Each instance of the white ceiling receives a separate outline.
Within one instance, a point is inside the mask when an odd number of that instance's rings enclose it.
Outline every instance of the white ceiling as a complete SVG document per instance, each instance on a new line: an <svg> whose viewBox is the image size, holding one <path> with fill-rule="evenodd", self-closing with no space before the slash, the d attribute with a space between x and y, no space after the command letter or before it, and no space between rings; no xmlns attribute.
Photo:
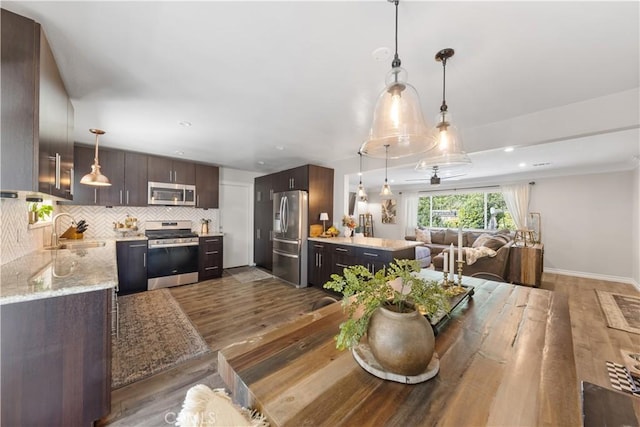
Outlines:
<svg viewBox="0 0 640 427"><path fill-rule="evenodd" d="M369 128L374 105L390 66L390 58L378 62L371 53L379 47L393 47L394 8L386 0L368 1L260 2L2 2L2 7L40 21L49 40L76 111L75 140L92 144L91 127L106 129L101 145L184 158L265 173L309 163L328 164L333 160L354 157ZM475 164L465 180L520 173L519 163L552 163L536 170L575 170L603 165L631 168L640 147L637 91L640 84L640 4L636 2L429 2L401 1L399 11L399 55L420 96L426 121L433 123L441 101L442 66L432 58L439 49L452 46L457 52L447 65L447 102ZM584 120L585 129L562 127L562 118L544 135L533 135L510 154L501 150L513 141L487 137L491 125L506 129L522 126L523 118L545 117L544 113L562 109L576 121L570 107L622 93L632 93L627 106L616 104L602 112L603 124L594 131L593 120ZM413 164L397 162L392 179L399 182L426 176L414 173ZM632 117L622 124L607 118L617 110ZM379 162L367 178L371 186L381 179ZM192 127L179 126L179 121L191 121Z"/></svg>

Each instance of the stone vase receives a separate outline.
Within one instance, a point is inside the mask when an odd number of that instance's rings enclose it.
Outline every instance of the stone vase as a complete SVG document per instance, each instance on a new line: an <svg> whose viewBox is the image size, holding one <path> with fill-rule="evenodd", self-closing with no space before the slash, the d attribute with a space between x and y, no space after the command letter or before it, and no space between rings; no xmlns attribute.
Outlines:
<svg viewBox="0 0 640 427"><path fill-rule="evenodd" d="M377 308L370 319L367 333L369 346L373 355L381 366L389 372L402 375L411 376L419 375L425 371L434 354L435 339L433 331L428 321L412 306L410 312L393 312L391 304Z"/></svg>

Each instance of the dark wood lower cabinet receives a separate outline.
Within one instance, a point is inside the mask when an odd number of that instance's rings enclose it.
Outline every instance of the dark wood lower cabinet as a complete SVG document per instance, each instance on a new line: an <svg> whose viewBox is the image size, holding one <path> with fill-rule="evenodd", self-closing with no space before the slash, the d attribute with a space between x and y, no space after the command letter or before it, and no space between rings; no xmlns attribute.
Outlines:
<svg viewBox="0 0 640 427"><path fill-rule="evenodd" d="M111 398L111 320L112 288L90 292L4 305L0 306L1 334L1 425L6 426L90 426L96 420L105 416L110 412Z"/></svg>
<svg viewBox="0 0 640 427"><path fill-rule="evenodd" d="M145 291L148 289L147 268L147 258L148 246L146 240L138 240L136 241L120 241L116 243L116 250L118 270L118 278L119 286L118 295L125 295Z"/></svg>
<svg viewBox="0 0 640 427"><path fill-rule="evenodd" d="M413 247L395 250L385 250L367 247L341 244L334 243L329 240L318 242L320 241L309 240L308 261L308 269L309 273L308 280L309 284L322 287L327 281L331 280L331 274L337 274L342 275L344 268L355 265L361 265L366 267L371 273L375 273L396 259L415 259L415 248Z"/></svg>
<svg viewBox="0 0 640 427"><path fill-rule="evenodd" d="M209 237L201 237L199 241L199 271L198 280L201 281L221 277L223 268L223 236L211 236Z"/></svg>

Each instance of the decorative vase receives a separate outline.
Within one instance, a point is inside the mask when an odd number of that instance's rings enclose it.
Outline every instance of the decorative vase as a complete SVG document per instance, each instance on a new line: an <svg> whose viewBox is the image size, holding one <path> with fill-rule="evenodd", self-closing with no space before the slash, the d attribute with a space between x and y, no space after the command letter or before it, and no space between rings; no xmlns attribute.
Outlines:
<svg viewBox="0 0 640 427"><path fill-rule="evenodd" d="M351 237L352 233L352 229L348 227L345 227L343 231L344 238L345 237Z"/></svg>
<svg viewBox="0 0 640 427"><path fill-rule="evenodd" d="M29 211L28 214L28 220L29 224L35 224L38 220L38 213L33 211Z"/></svg>
<svg viewBox="0 0 640 427"><path fill-rule="evenodd" d="M410 312L395 312L392 305L385 305L375 310L369 322L367 334L369 346L374 357L383 368L389 372L402 375L413 376L423 373L427 368L433 356L435 344L435 337L430 324L413 306L409 304Z"/></svg>

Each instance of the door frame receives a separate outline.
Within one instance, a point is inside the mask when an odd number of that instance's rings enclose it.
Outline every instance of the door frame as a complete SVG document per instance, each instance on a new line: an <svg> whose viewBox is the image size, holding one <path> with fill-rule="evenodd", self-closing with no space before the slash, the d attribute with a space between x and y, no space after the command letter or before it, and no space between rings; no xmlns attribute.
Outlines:
<svg viewBox="0 0 640 427"><path fill-rule="evenodd" d="M236 186L248 188L247 196L248 204L248 220L246 226L246 230L248 238L247 257L249 266L255 266L254 253L253 227L254 219L254 201L253 197L254 193L254 183L235 181L223 180L219 183L220 187L225 185L230 186ZM221 203L219 207L219 223L222 228L222 232L224 236L225 230L223 224L223 216L224 205Z"/></svg>

